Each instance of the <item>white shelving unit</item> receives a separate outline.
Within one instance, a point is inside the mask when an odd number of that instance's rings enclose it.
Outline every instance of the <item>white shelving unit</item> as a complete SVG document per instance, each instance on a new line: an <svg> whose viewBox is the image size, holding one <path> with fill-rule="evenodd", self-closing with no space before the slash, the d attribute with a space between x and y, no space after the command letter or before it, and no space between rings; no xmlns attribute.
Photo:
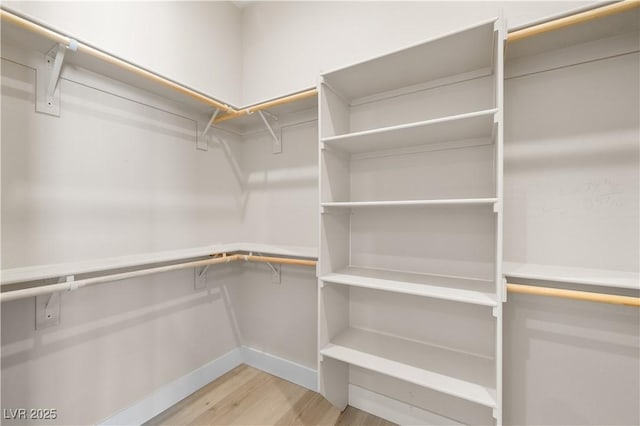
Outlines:
<svg viewBox="0 0 640 426"><path fill-rule="evenodd" d="M320 146L319 354L319 392L340 409L349 404L349 384L401 402L413 387L428 388L453 399L454 412L424 400L418 408L463 423L502 423L502 304L504 297L501 266L502 250L502 82L504 31L498 18L396 52L322 75L319 86ZM397 379L407 387L395 389L375 387L376 380L362 380L362 374L350 375L351 368L363 369L373 377L383 376Z"/></svg>

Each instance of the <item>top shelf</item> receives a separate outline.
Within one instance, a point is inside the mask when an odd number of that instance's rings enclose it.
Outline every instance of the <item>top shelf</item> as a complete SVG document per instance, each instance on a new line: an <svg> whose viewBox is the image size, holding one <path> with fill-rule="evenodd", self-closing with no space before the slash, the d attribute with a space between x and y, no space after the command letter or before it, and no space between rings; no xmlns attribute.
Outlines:
<svg viewBox="0 0 640 426"><path fill-rule="evenodd" d="M224 112L236 111L233 107L203 93L155 73L77 40L48 28L29 19L24 18L10 10L5 10L4 5L0 13L2 18L1 37L3 48L7 48L5 43L19 48L46 54L59 44L68 47L64 57L64 64L76 66L111 78L169 99L182 103L197 111L208 112L213 108L217 108Z"/></svg>
<svg viewBox="0 0 640 426"><path fill-rule="evenodd" d="M323 78L332 88L351 100L406 87L442 79L453 76L481 71L483 75L491 73L493 69L497 18L484 23L431 40L393 53L323 74ZM368 78L361 78L364 74Z"/></svg>
<svg viewBox="0 0 640 426"><path fill-rule="evenodd" d="M532 56L546 52L565 48L607 38L619 36L628 33L640 31L640 2L629 1L616 3L563 18L509 33L505 59L510 60L526 56Z"/></svg>

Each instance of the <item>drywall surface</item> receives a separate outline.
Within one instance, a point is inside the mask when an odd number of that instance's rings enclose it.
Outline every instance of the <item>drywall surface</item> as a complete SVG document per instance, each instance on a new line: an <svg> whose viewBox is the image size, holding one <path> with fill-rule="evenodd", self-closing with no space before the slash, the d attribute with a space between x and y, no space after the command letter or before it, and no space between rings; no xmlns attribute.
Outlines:
<svg viewBox="0 0 640 426"><path fill-rule="evenodd" d="M250 104L315 86L320 73L384 54L497 16L504 16L510 28L593 3L582 1L518 2L448 2L428 1L406 2L395 1L337 2L304 1L296 2L275 2L256 2L244 8L242 15L243 64L242 69L242 104Z"/></svg>
<svg viewBox="0 0 640 426"><path fill-rule="evenodd" d="M632 53L608 59L594 61L521 76L505 81L505 261L579 267L635 272L640 271L640 139L640 54Z"/></svg>
<svg viewBox="0 0 640 426"><path fill-rule="evenodd" d="M312 110L311 121L297 120L292 123L284 124L277 133L282 139L282 153L272 154L273 139L264 127L246 137L242 147L243 171L246 180L244 225L245 239L254 242L296 246L317 247L318 229L318 140L316 111ZM286 117L279 118L286 122Z"/></svg>
<svg viewBox="0 0 640 426"><path fill-rule="evenodd" d="M241 67L240 11L229 2L213 1L156 1L142 2L138 1L116 2L111 1L83 2L79 1L67 2L55 1L49 2L5 1L3 5L32 17L41 22L112 54L228 103L235 104L240 103Z"/></svg>
<svg viewBox="0 0 640 426"><path fill-rule="evenodd" d="M257 127L246 136L242 146L243 174L246 180L245 190L244 239L248 241L293 246L318 247L318 171L317 112L313 109L296 118L286 114L278 117L282 125L275 128L282 141L282 153L272 154L273 139L264 126ZM273 283L268 265L263 264L246 265L244 270L239 291L239 305L243 308L239 320L242 344L289 360L315 370L317 359L317 290L316 271L314 267L282 265L280 283Z"/></svg>
<svg viewBox="0 0 640 426"><path fill-rule="evenodd" d="M510 425L636 425L640 423L640 410L638 404L640 397L640 314L638 308L519 295L510 295L504 311L504 423Z"/></svg>
<svg viewBox="0 0 640 426"><path fill-rule="evenodd" d="M70 262L193 247L238 240L241 225L240 186L233 182L233 172L224 154L213 145L209 151L196 150L196 125L206 120L136 90L93 75L65 73L60 83L62 100L60 118L34 112L35 72L28 64L28 53L2 62L1 163L2 268ZM195 290L193 269L96 286L61 295L61 325L36 331L34 298L2 303L1 396L3 409L57 409L57 418L46 424L95 424L238 346L239 340L232 306L234 283L240 279L241 266L223 265L209 269L209 289ZM25 424L24 420L3 420L3 424ZM27 423L43 423L35 419Z"/></svg>
<svg viewBox="0 0 640 426"><path fill-rule="evenodd" d="M603 59L585 57L583 62L522 73L505 81L505 133L504 256L506 261L634 272L640 271L640 81L640 53L634 52ZM632 425L640 423L640 314L637 308L509 294L504 314L504 424L567 425L590 424L617 424ZM614 288L594 288L602 292L615 292ZM539 57L538 65L550 59Z"/></svg>

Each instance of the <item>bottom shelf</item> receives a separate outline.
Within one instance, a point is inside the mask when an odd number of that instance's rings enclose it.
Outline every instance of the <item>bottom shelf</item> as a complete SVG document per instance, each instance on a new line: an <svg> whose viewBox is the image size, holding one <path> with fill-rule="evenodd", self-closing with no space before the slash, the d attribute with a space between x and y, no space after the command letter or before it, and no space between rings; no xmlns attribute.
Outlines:
<svg viewBox="0 0 640 426"><path fill-rule="evenodd" d="M320 351L321 355L382 374L399 379L492 408L496 408L495 371L495 360L466 353L459 352L414 341L353 328L349 328L335 338Z"/></svg>

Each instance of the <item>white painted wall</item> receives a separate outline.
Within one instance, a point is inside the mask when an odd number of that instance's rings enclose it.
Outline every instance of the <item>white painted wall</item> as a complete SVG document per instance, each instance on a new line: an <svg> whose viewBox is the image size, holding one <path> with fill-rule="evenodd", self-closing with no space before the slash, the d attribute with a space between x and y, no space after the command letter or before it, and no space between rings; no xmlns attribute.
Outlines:
<svg viewBox="0 0 640 426"><path fill-rule="evenodd" d="M147 102L152 108L64 80L61 118L49 117L33 113L33 70L2 61L2 267L87 259L240 240L307 246L317 245L317 128L313 122L283 129L284 154L270 155L270 140L265 131L247 138L239 150L234 137L225 133L240 168L242 183L222 149L214 145L205 153L195 150L195 121L204 119L136 91L101 81L99 86ZM242 343L313 368L315 361L316 283L313 270L284 267L281 285L271 283L265 265L213 268L209 273L210 292L194 292L190 270L92 288L64 295L61 327L35 332L32 300L2 304L2 407L18 406L59 408L58 424L95 423ZM635 309L511 296L505 308L505 424L638 424L639 313ZM393 10L383 4L369 4L372 15L359 15L357 4L309 3L258 3L247 8L242 22L259 22L255 28L244 27L245 41L245 102L275 96L315 84L316 58L337 67L429 36L424 31L438 32L464 25L443 18L450 6L440 5L432 26L425 25L422 17L408 17L431 7L428 3L404 4ZM521 226L537 226L523 209L520 214L506 213L507 259L545 257L544 243L531 240L533 252L518 245ZM536 95L536 75L507 83L506 102L512 118L524 124L533 107L526 93ZM324 43L305 32L322 16L330 17L337 34L358 28L357 40L331 53L332 34ZM568 93L557 89L553 106L581 122L572 109L600 97L599 92L584 93L578 81ZM509 5L511 25L579 4L575 3L528 3L524 6ZM637 266L630 257L618 257L608 244L596 261L625 270ZM622 81L610 80L618 103L632 106L638 90L623 90ZM624 179L626 192L636 184L637 169L613 167L611 179ZM611 204L595 204L585 224L612 213ZM618 106L595 103L588 120L613 113ZM518 185L528 185L521 175L507 173L507 187L518 193ZM507 136L506 149L526 142L513 127ZM536 190L560 191L541 176L533 176ZM472 23L484 12L479 6L465 5ZM271 57L263 62L253 49L264 42ZM588 72L616 73L602 64L592 64ZM584 184L590 171L584 168L572 175ZM23 3L20 7L46 11L49 6ZM598 232L582 236L587 243L598 243ZM638 250L632 239L624 239L624 250ZM543 96L533 102L544 111L549 107ZM633 110L626 109L625 122L634 126ZM277 22L284 23L287 33L298 30L295 42ZM543 88L561 80L549 76ZM308 50L300 49L307 34ZM579 184L564 182L566 189ZM288 63L296 55L300 62Z"/></svg>
<svg viewBox="0 0 640 426"><path fill-rule="evenodd" d="M233 173L224 155L214 147L206 152L196 150L196 124L204 119L169 102L160 100L139 91L93 75L64 73L60 118L34 112L35 72L31 67L2 59L1 186L2 268L69 262L208 245L218 242L237 241L241 226L240 187L233 183ZM114 283L62 295L61 326L35 331L34 298L5 303L0 307L2 318L1 398L3 408L50 408L58 410L58 418L49 424L94 424L143 398L159 388L235 348L239 342L233 293L241 272L240 266L213 267L209 274L210 290L194 290L192 269ZM29 64L29 55L19 55L11 60ZM3 424L26 423L4 420Z"/></svg>
<svg viewBox="0 0 640 426"><path fill-rule="evenodd" d="M255 127L245 139L242 146L243 171L247 182L243 232L245 240L264 243L311 247L317 247L318 229L318 159L316 114L313 110L292 120L286 116L280 116L283 151L279 154L272 154L273 139L263 126ZM239 292L243 313L240 318L242 344L287 359L315 370L317 359L316 329L317 313L317 285L315 268L283 265L280 284L272 284L270 272L267 265L258 264L245 266Z"/></svg>
<svg viewBox="0 0 640 426"><path fill-rule="evenodd" d="M335 2L301 1L294 2L271 1L253 3L242 10L242 104L250 104L315 86L319 73L341 67L405 47L454 30L503 14L511 28L592 3L588 1L517 1L495 2L473 1L467 2L423 1L410 2L394 1L341 1Z"/></svg>
<svg viewBox="0 0 640 426"><path fill-rule="evenodd" d="M32 2L28 1L3 1L3 5L22 13L105 51L230 104L240 103L241 69L240 10L227 1L99 1L95 2L73 1Z"/></svg>

